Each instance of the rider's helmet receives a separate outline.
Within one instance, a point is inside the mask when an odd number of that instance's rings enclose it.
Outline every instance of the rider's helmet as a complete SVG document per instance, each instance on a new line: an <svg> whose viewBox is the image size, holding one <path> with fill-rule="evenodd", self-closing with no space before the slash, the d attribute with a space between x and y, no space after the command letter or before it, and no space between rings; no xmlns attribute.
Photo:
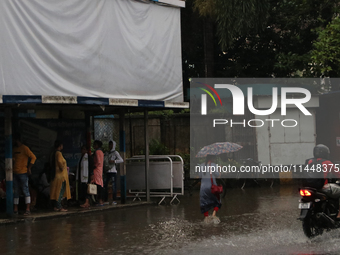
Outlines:
<svg viewBox="0 0 340 255"><path fill-rule="evenodd" d="M329 159L330 155L330 151L328 147L322 144L318 144L318 145L314 147L313 152L314 158L318 158Z"/></svg>

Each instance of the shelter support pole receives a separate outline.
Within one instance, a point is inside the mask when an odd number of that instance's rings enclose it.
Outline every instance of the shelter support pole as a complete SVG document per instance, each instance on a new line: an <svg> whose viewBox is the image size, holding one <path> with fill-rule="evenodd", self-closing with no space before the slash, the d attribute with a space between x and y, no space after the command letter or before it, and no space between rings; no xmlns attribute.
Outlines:
<svg viewBox="0 0 340 255"><path fill-rule="evenodd" d="M126 145L125 126L125 112L122 110L119 115L119 127L120 125L119 134L119 143L121 156L124 162L121 164L120 171L120 184L121 200L121 204L125 204L127 195L126 188Z"/></svg>
<svg viewBox="0 0 340 255"><path fill-rule="evenodd" d="M85 118L86 134L86 146L88 153L89 157L91 154L91 121L90 114L89 112L85 112Z"/></svg>
<svg viewBox="0 0 340 255"><path fill-rule="evenodd" d="M6 182L6 211L7 215L12 216L13 214L13 173L12 152L12 113L11 108L6 108L5 111L5 160Z"/></svg>
<svg viewBox="0 0 340 255"><path fill-rule="evenodd" d="M86 140L85 144L88 155L88 157L90 157L92 153L91 150L91 117L89 112L87 111L85 111L85 133ZM78 186L78 182L76 182L76 198L78 201L79 196L78 195L79 186L78 188L77 184ZM90 177L90 172L89 175Z"/></svg>
<svg viewBox="0 0 340 255"><path fill-rule="evenodd" d="M145 182L146 194L147 202L150 202L150 198L149 179L149 139L148 120L148 111L146 108L144 111L144 127L145 145Z"/></svg>

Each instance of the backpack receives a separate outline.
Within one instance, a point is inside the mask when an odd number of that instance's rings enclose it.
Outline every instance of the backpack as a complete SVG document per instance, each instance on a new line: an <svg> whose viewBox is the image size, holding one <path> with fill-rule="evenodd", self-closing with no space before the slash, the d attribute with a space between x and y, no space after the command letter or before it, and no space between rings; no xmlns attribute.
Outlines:
<svg viewBox="0 0 340 255"><path fill-rule="evenodd" d="M327 160L323 159L317 161L317 159L313 158L311 163L307 163L303 173L304 173L303 186L317 189L321 189L323 186L325 182L324 173L322 170L320 171L313 170L313 169L317 169L318 165L321 165L321 169L324 169L322 164Z"/></svg>
<svg viewBox="0 0 340 255"><path fill-rule="evenodd" d="M104 158L103 170L105 173L110 170L113 166L115 164L110 164L109 162L111 155L115 153L115 149L114 151L107 153L105 153Z"/></svg>

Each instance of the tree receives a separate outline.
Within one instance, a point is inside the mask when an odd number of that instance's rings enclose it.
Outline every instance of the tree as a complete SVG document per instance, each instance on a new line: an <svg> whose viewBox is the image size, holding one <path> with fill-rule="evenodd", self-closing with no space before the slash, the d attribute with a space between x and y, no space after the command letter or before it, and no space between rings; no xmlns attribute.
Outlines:
<svg viewBox="0 0 340 255"><path fill-rule="evenodd" d="M317 29L325 27L338 13L337 6L339 1L335 0L320 1L316 0L297 0L279 1L267 0L263 1L257 0L188 0L187 3L193 1L192 7L199 13L201 18L196 18L202 22L208 17L213 20L215 34L210 52L213 50L213 61L214 75L220 77L293 77L298 76L315 77L319 75L311 61L311 51L313 47L313 43L318 37ZM191 42L200 44L199 51L200 56L204 55L203 36L200 41ZM201 61L197 60L200 64L205 57L201 57ZM202 76L202 67L198 73ZM199 26L203 26L201 22Z"/></svg>
<svg viewBox="0 0 340 255"><path fill-rule="evenodd" d="M187 90L190 86L189 78L194 77L204 77L204 65L203 61L204 57L203 32L203 20L198 13L194 12L192 5L192 0L186 0L186 8L181 10L181 27L182 49L182 57L183 79L183 84L185 99L187 99Z"/></svg>
<svg viewBox="0 0 340 255"><path fill-rule="evenodd" d="M315 64L317 69L323 74L327 76L334 77L339 77L340 73L340 18L336 17L327 25L325 29L318 29L318 36L317 40L313 43L314 49L312 52L312 59Z"/></svg>
<svg viewBox="0 0 340 255"><path fill-rule="evenodd" d="M271 28L278 36L275 41L276 47L276 61L274 70L274 75L279 77L292 76L318 77L318 74L313 67L311 59L311 51L313 48L313 43L317 38L317 29L323 28L331 21L338 11L337 6L339 1L335 0L320 1L318 0L292 0L288 1L282 1L272 2L271 15L270 14L269 24Z"/></svg>
<svg viewBox="0 0 340 255"><path fill-rule="evenodd" d="M234 39L250 33L257 32L262 29L268 16L269 5L268 0L194 0L194 6L203 17L210 17L216 20L217 28L217 33L219 37L219 43L222 49L225 50L233 44Z"/></svg>
<svg viewBox="0 0 340 255"><path fill-rule="evenodd" d="M204 18L203 34L204 42L204 57L205 77L213 77L219 75L216 71L215 64L216 60L214 56L216 54L216 50L220 52L221 49L227 49L232 45L234 38L240 37L242 34L246 34L252 31L257 32L263 23L267 15L268 0L194 0L193 5L194 9L198 11L200 15ZM214 34L215 26L217 31L218 39ZM220 44L215 46L215 40Z"/></svg>
<svg viewBox="0 0 340 255"><path fill-rule="evenodd" d="M307 77L316 77L319 75L313 67L310 54L313 46L313 42L317 37L316 29L324 27L337 13L337 1L299 0L292 0L288 1L271 1L269 13L265 28L256 33L248 33L238 38L234 39L233 46L222 56L220 62L228 63L223 67L227 76L232 75L240 77L298 77L302 76Z"/></svg>

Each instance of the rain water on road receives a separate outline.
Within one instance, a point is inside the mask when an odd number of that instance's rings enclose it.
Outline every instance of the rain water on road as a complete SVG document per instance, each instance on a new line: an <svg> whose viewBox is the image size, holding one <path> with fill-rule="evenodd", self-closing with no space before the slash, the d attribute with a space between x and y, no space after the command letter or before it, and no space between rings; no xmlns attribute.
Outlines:
<svg viewBox="0 0 340 255"><path fill-rule="evenodd" d="M340 230L334 230L325 233L320 237L310 240L304 236L301 223L297 218L299 214L298 206L299 194L296 186L274 186L273 188L263 187L228 190L221 209L218 213L221 223L217 225L203 224L203 217L199 209L199 192L195 191L192 196L187 195L180 197L180 205L144 206L97 212L92 214L32 222L1 226L0 254L127 254L229 254L340 254Z"/></svg>

